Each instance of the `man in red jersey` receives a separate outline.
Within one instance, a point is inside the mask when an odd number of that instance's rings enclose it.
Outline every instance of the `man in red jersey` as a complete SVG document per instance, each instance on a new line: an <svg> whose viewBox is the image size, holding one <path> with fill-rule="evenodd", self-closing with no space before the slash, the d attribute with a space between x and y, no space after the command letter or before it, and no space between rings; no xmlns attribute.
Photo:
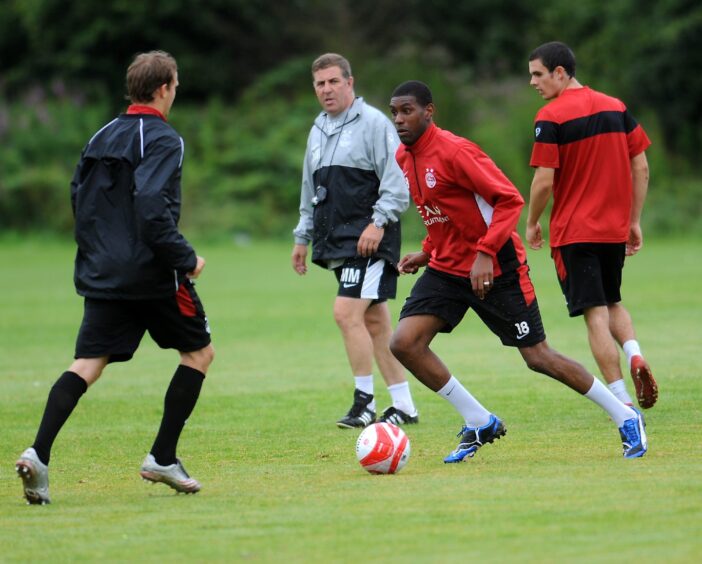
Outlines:
<svg viewBox="0 0 702 564"><path fill-rule="evenodd" d="M575 56L568 46L558 41L539 46L529 57L530 83L549 103L538 112L535 121L535 140L530 163L535 169L531 190L526 238L531 248L540 249L544 243L539 219L553 193L553 205L550 221L550 244L558 276L571 317L584 315L592 353L610 389L624 404L633 404L623 380L617 342L626 354L639 405L643 408L651 408L657 400L658 390L650 368L641 353L630 315L621 303L620 288L625 257L635 254L642 246L640 217L648 187L648 168L645 150L650 144L649 139L621 101L581 85L575 77Z"/></svg>
<svg viewBox="0 0 702 564"><path fill-rule="evenodd" d="M523 244L515 229L524 202L516 188L487 155L474 143L439 128L433 122L434 106L429 88L419 81L408 81L396 87L389 106L401 141L396 157L427 230L421 251L405 255L398 264L400 273L416 273L420 267L426 267L405 303L391 342L391 351L422 383L452 404L465 420L458 447L443 460L447 463L455 463L472 456L483 445L501 437L506 431L502 421L486 409L463 387L429 346L438 332L452 332L470 307L505 345L517 347L529 368L558 380L601 406L619 427L625 458L642 457L647 448L643 419L638 412L622 403L581 365L550 348L546 342L535 292L529 277Z"/></svg>

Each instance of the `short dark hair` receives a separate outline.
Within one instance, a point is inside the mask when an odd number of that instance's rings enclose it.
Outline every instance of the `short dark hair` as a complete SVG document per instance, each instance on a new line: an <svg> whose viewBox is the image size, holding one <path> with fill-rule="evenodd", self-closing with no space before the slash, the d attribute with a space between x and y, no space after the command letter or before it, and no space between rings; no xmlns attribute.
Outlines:
<svg viewBox="0 0 702 564"><path fill-rule="evenodd" d="M411 80L403 83L396 87L392 94L392 97L407 96L413 96L421 106L425 107L431 103L433 103L433 99L431 91L425 83L415 80Z"/></svg>
<svg viewBox="0 0 702 564"><path fill-rule="evenodd" d="M551 73L557 67L561 65L570 77L574 77L576 69L576 61L574 53L566 44L556 41L543 44L535 49L529 56L529 61L540 59L543 64Z"/></svg>
<svg viewBox="0 0 702 564"><path fill-rule="evenodd" d="M341 69L343 78L349 79L352 75L351 67L349 61L341 55L334 53L327 53L318 57L312 64L311 71L313 75L316 72L330 67L337 66Z"/></svg>
<svg viewBox="0 0 702 564"><path fill-rule="evenodd" d="M138 54L128 68L126 77L127 91L127 97L134 103L145 103L152 102L154 98L153 93L164 84L170 85L174 79L177 72L177 64L174 58L168 53L164 51L152 51L145 53Z"/></svg>

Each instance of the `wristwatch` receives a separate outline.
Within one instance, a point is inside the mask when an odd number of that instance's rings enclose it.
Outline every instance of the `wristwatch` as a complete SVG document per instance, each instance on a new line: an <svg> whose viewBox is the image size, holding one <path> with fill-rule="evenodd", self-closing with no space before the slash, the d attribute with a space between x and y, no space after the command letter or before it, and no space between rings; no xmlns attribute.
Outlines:
<svg viewBox="0 0 702 564"><path fill-rule="evenodd" d="M386 227L387 223L387 219L381 218L377 218L373 220L373 224L376 228L383 229Z"/></svg>

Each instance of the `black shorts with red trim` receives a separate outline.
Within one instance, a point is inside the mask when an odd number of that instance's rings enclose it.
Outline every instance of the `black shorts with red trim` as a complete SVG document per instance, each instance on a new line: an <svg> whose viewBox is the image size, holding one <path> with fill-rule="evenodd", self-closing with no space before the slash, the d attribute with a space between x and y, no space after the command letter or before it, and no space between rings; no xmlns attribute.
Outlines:
<svg viewBox="0 0 702 564"><path fill-rule="evenodd" d="M83 320L77 337L75 358L94 358L109 356L109 362L118 362L130 360L137 349L145 332L148 331L153 340L163 349L175 349L181 352L191 352L202 349L211 342L209 324L202 304L196 292L192 281L185 279L180 283L176 294L168 298L147 300L114 300L85 298Z"/></svg>
<svg viewBox="0 0 702 564"><path fill-rule="evenodd" d="M490 330L499 337L503 345L522 348L535 345L546 339L534 289L528 274L529 268L525 263L516 270L506 272L495 278L493 286L484 299L479 299L473 292L470 279L449 274L427 267L415 284L400 313L400 319L416 315L434 315L447 323L441 331L450 333L461 321L471 307Z"/></svg>
<svg viewBox="0 0 702 564"><path fill-rule="evenodd" d="M551 254L554 261L560 285L566 300L566 304L571 317L582 315L584 310L590 307L603 306L621 301L621 292L622 272L625 259L625 243L577 243L554 248Z"/></svg>

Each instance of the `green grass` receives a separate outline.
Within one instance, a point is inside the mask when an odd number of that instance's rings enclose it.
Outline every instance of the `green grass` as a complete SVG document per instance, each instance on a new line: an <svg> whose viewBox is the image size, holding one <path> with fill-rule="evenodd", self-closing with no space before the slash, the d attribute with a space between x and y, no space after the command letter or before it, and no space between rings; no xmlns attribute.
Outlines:
<svg viewBox="0 0 702 564"><path fill-rule="evenodd" d="M82 400L56 442L51 465L51 506L25 507L12 462L33 439L50 386L69 363L83 306L72 287L72 244L46 240L0 240L5 267L0 283L0 430L0 561L77 561L414 562L696 562L702 552L702 445L698 364L702 307L700 241L652 241L626 265L624 295L661 388L659 404L647 414L650 450L642 460L623 460L615 426L596 406L551 380L526 370L517 351L504 348L472 314L451 336L439 336L434 347L457 376L488 407L506 420L508 435L464 464L446 466L441 459L453 446L461 423L453 408L409 377L422 423L407 429L413 450L408 466L397 476L370 476L356 463L354 449L357 432L338 430L333 423L349 406L352 388L342 344L330 313L336 284L331 275L315 267L302 279L289 268L290 244L259 243L246 247L218 243L198 247L209 262L197 286L210 317L217 354L196 409L185 430L179 450L190 472L204 484L197 496L176 496L165 486L141 483L137 471L158 426L164 392L178 359L174 352L160 350L146 337L133 362L112 366ZM531 253L532 273L551 345L595 370L581 319L568 319L548 253ZM379 377L375 384L380 409L390 402ZM399 298L406 296L415 278L400 279ZM391 303L395 318L403 299Z"/></svg>

